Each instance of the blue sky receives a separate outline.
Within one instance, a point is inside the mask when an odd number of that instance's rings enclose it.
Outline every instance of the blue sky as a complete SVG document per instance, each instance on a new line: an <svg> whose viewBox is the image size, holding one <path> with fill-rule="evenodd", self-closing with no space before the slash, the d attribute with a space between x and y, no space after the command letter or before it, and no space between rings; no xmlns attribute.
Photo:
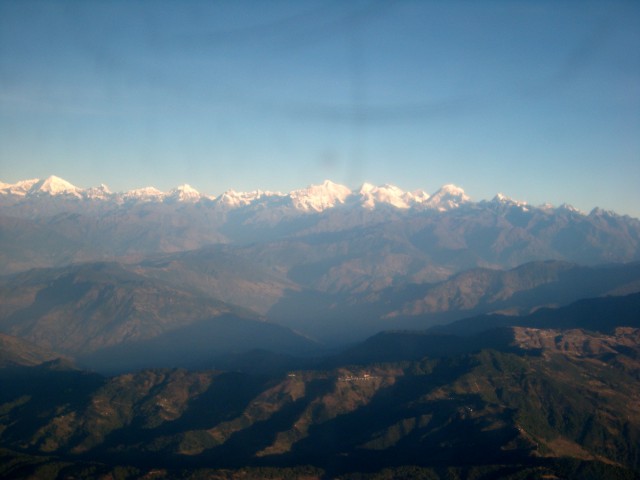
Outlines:
<svg viewBox="0 0 640 480"><path fill-rule="evenodd" d="M186 182L205 193L218 194L227 189L286 191L330 179L354 188L365 182L395 184L406 190L421 188L431 193L444 183L456 183L475 199L491 198L498 191L533 204L566 202L587 211L597 206L640 217L640 2L359 0L285 1L10 1L0 0L0 180L7 182L56 174L83 188L105 182L114 192L150 185L166 190Z"/></svg>

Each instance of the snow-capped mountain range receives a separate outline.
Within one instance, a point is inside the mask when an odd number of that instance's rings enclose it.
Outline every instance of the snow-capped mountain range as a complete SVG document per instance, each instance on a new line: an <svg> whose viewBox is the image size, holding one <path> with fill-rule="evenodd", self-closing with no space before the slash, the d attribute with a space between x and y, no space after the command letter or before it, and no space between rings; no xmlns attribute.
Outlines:
<svg viewBox="0 0 640 480"><path fill-rule="evenodd" d="M83 189L57 176L50 176L44 179L30 179L11 184L0 182L0 198L12 199L13 203L36 198L55 197L61 199L92 200L120 204L143 203L192 203L203 202L216 205L225 209L234 209L263 203L291 208L300 212L319 212L342 206L357 206L369 210L387 207L403 210L412 209L428 209L438 211L448 211L473 202L461 187L451 184L445 185L431 195L422 190L409 192L389 184L378 186L367 183L354 190L328 180L318 185L313 185L286 193L264 191L240 192L229 190L218 196L202 194L188 184L181 185L165 193L153 187L146 187L123 192L113 192L105 185ZM528 209L527 203L511 199L499 193L490 202ZM570 206L564 204L561 208L577 210Z"/></svg>
<svg viewBox="0 0 640 480"><path fill-rule="evenodd" d="M445 185L432 194L422 191L406 192L396 186L365 184L354 190L330 181L285 193L262 191L245 192L227 191L218 196L205 196L186 184L165 192L149 187L114 194L104 185L83 189L57 177L21 181L13 184L0 183L0 271L7 273L95 260L134 258L224 245L231 250L251 245L261 251L255 254L278 272L291 267L295 279L325 265L331 271L319 281L326 288L341 289L345 284L370 283L372 278L387 286L398 269L412 278L434 281L461 270L475 267L512 268L525 262L553 259L587 264L640 261L640 220L597 209L585 214L569 206L533 206L499 194L490 200L473 201L456 185Z"/></svg>

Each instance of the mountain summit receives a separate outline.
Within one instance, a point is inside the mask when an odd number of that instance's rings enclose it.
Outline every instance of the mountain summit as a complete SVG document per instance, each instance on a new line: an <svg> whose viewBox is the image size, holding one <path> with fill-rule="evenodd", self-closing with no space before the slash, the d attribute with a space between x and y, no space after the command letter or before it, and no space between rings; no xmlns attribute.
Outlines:
<svg viewBox="0 0 640 480"><path fill-rule="evenodd" d="M426 203L430 207L442 211L460 207L462 205L471 201L470 197L466 195L463 189L453 184L448 184L443 186L434 194L430 197Z"/></svg>
<svg viewBox="0 0 640 480"><path fill-rule="evenodd" d="M326 179L321 185L312 185L306 188L292 191L289 195L296 209L307 211L313 210L319 212L345 203L346 199L353 193L348 187L338 184Z"/></svg>
<svg viewBox="0 0 640 480"><path fill-rule="evenodd" d="M184 184L170 191L167 197L169 199L180 202L196 202L201 199L201 194L194 188L187 184Z"/></svg>
<svg viewBox="0 0 640 480"><path fill-rule="evenodd" d="M48 195L53 196L60 195L66 195L80 198L82 190L69 182L59 177L52 175L45 179L35 182L26 194L31 196Z"/></svg>

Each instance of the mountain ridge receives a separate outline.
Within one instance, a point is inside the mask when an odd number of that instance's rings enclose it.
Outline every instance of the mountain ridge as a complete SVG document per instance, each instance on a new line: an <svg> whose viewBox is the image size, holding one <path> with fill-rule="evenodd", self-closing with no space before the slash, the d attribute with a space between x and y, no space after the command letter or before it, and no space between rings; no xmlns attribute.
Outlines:
<svg viewBox="0 0 640 480"><path fill-rule="evenodd" d="M458 274L441 282L417 284L401 281L389 287L355 283L336 290L323 276L314 278L311 271L286 272L278 260L275 269L262 249L240 252L232 249L211 247L204 250L157 256L128 264L109 262L83 263L60 268L36 269L0 278L0 332L21 337L42 347L73 355L86 355L123 344L132 352L137 344L155 352L162 352L160 338L164 335L181 335L186 338L188 332L199 339L209 336L216 351L239 350L243 342L224 318L237 318L237 326L246 325L245 332L267 331L267 324L279 326L278 337L289 342L272 342L281 352L346 345L383 330L396 329L420 329L477 315L493 313L527 314L540 307L565 305L587 296L624 295L640 291L640 263L589 267L560 262L535 262L509 270L476 269ZM233 340L227 346L214 338L216 329ZM259 340L245 345L246 349L261 348ZM296 253L286 249L284 253L296 263ZM179 351L189 352L188 342L184 341Z"/></svg>
<svg viewBox="0 0 640 480"><path fill-rule="evenodd" d="M233 248L262 245L265 252L281 249L292 252L305 250L309 255L296 257L304 269L316 257L330 257L337 275L341 270L345 279L376 264L383 276L387 269L410 271L413 281L436 281L469 268L511 268L527 262L552 259L592 265L640 260L640 220L597 209L586 215L567 207L531 206L499 195L488 201L473 202L459 189L449 185L429 197L425 192L404 193L392 186L366 187L363 192L349 195L341 186L328 182L317 193L312 187L285 194L256 191L247 193L226 192L214 200L200 198L190 186L184 185L167 194L151 188L128 192L115 202L106 185L90 190L91 198L78 197L78 191L62 185L60 194L12 195L8 186L0 196L0 267L7 274L35 267L54 267L76 262L113 260L128 262L151 255L199 249L210 245L227 245ZM380 282L389 284L392 278L381 278Z"/></svg>
<svg viewBox="0 0 640 480"><path fill-rule="evenodd" d="M57 197L71 199L111 202L119 205L132 202L205 203L224 206L228 208L238 208L250 205L265 199L285 201L294 209L300 212L315 213L342 206L357 205L370 210L382 206L391 207L402 210L409 209L424 209L440 211L447 211L473 202L463 189L453 184L445 184L431 195L423 190L405 191L394 185L388 184L377 186L367 183L355 189L327 180L285 193L264 191L240 192L229 190L219 195L202 194L188 184L183 184L165 192L151 186L120 192L111 192L104 183L97 187L81 188L55 175L42 179L32 179L19 181L12 184L0 182L0 198L13 198L13 202L41 197ZM531 207L525 202L512 199L498 192L492 200L480 200L479 203L493 202L524 208L549 208L549 204ZM564 204L556 208L580 211Z"/></svg>

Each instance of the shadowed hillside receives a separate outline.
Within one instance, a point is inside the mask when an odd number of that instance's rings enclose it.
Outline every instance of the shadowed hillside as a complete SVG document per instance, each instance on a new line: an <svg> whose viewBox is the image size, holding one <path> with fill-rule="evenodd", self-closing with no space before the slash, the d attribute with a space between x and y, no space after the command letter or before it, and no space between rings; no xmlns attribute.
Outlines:
<svg viewBox="0 0 640 480"><path fill-rule="evenodd" d="M9 479L39 470L45 464L60 475L93 465L94 472L123 472L124 478L161 471L161 478L196 478L204 474L236 479L248 472L310 478L392 478L404 471L436 478L450 478L456 470L462 478L623 478L635 478L640 468L640 404L632 399L640 398L639 330L619 327L610 335L578 330L545 330L520 327L481 335L470 352L442 351L413 360L404 351L384 348L385 338L373 340L383 358L371 363L350 352L359 365L347 363L321 370L294 370L278 375L156 369L108 378L49 365L0 369L0 438L7 461L0 473ZM413 340L407 331L404 341L419 345L424 334Z"/></svg>

